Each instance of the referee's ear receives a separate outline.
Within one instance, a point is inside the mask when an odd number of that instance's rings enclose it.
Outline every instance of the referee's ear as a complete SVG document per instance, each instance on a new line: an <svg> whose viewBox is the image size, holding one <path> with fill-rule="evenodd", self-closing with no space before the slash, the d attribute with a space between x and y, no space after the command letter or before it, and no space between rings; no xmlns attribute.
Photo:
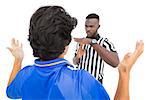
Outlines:
<svg viewBox="0 0 150 100"><path fill-rule="evenodd" d="M100 27L100 24L97 29L97 31Z"/></svg>

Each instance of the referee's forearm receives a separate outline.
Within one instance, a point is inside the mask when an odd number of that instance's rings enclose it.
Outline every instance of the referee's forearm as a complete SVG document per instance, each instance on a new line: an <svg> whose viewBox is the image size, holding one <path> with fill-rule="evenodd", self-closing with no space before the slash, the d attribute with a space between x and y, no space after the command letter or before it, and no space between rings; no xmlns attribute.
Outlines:
<svg viewBox="0 0 150 100"><path fill-rule="evenodd" d="M116 67L117 67L120 61L119 60L118 54L107 50L107 49L103 47L98 44L93 44L95 45L92 45L94 49L95 50L96 50L99 56L108 64L115 68Z"/></svg>

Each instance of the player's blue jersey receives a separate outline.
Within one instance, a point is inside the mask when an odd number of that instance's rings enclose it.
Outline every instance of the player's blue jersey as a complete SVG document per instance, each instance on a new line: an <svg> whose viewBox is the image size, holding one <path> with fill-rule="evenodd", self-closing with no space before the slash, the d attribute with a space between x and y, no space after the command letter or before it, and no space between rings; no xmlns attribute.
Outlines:
<svg viewBox="0 0 150 100"><path fill-rule="evenodd" d="M107 93L102 85L91 75L87 72L83 70L74 70L72 66L68 62L68 61L62 58L57 58L57 59L46 61L35 60L35 64L31 66L27 66L20 70L18 74L17 74L15 78L7 88L7 96L10 98L15 98L13 99L21 98L24 100L110 100L110 99Z"/></svg>

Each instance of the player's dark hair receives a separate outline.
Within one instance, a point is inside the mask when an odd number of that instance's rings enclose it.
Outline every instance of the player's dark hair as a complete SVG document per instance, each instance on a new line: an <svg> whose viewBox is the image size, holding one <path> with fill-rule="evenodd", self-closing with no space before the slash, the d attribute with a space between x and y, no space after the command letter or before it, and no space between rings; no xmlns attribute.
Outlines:
<svg viewBox="0 0 150 100"><path fill-rule="evenodd" d="M69 44L71 41L71 32L75 27L77 25L77 21L76 18L72 18L61 6L43 6L45 7L40 7L32 16L30 21L29 34L29 38L30 44L33 49L33 55L36 57L38 57L43 60L48 60L57 58L58 56L64 52L65 48L65 46L69 45Z"/></svg>

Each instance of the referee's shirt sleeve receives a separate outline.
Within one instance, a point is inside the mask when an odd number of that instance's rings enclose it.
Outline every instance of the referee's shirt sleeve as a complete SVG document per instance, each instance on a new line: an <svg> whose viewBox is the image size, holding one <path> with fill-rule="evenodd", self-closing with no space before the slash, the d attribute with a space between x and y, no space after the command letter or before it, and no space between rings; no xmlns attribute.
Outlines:
<svg viewBox="0 0 150 100"><path fill-rule="evenodd" d="M110 42L106 37L103 42L103 47L110 51L115 52L117 52L113 43L111 42Z"/></svg>

